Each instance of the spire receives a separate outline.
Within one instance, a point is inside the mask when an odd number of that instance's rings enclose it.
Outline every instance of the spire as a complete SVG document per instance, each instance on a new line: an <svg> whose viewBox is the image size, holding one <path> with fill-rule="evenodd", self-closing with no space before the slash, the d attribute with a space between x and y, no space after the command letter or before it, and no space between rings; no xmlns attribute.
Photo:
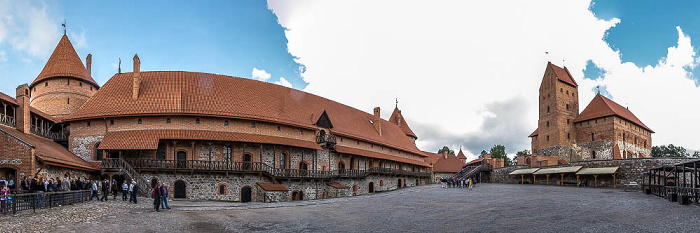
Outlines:
<svg viewBox="0 0 700 233"><path fill-rule="evenodd" d="M81 59L77 54L75 50L67 36L63 35L41 72L30 86L30 88L42 81L57 77L71 77L82 81L99 88L98 84L94 80L84 65Z"/></svg>

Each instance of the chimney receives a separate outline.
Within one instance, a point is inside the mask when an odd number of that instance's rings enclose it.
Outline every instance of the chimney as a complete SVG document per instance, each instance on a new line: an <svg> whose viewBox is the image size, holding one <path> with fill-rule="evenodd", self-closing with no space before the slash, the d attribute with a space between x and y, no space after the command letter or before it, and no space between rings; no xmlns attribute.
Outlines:
<svg viewBox="0 0 700 233"><path fill-rule="evenodd" d="M23 84L18 86L16 90L16 99L18 107L15 113L16 117L16 129L26 134L31 133L31 122L30 107L30 103L29 88L27 84Z"/></svg>
<svg viewBox="0 0 700 233"><path fill-rule="evenodd" d="M91 69L92 55L90 54L88 54L86 58L86 66L88 74L91 75Z"/></svg>
<svg viewBox="0 0 700 233"><path fill-rule="evenodd" d="M136 54L133 59L133 85L132 96L132 100L137 100L139 95L140 83L140 60L137 54Z"/></svg>
<svg viewBox="0 0 700 233"><path fill-rule="evenodd" d="M374 115L373 124L376 130L381 137L382 134L381 122L380 113L380 109L379 107L375 107L374 110Z"/></svg>
<svg viewBox="0 0 700 233"><path fill-rule="evenodd" d="M448 151L443 151L444 158L447 159L448 153Z"/></svg>

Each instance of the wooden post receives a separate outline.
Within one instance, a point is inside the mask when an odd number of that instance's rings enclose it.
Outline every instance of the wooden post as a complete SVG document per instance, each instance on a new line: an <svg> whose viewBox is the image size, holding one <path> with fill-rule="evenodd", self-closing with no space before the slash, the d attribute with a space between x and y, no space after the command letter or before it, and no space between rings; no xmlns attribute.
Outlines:
<svg viewBox="0 0 700 233"><path fill-rule="evenodd" d="M524 184L524 175L521 174L521 184Z"/></svg>
<svg viewBox="0 0 700 233"><path fill-rule="evenodd" d="M597 176L599 175L594 175L594 187L597 188Z"/></svg>
<svg viewBox="0 0 700 233"><path fill-rule="evenodd" d="M561 180L560 183L562 187L563 185L564 177L564 173L562 173L561 176Z"/></svg>
<svg viewBox="0 0 700 233"><path fill-rule="evenodd" d="M533 185L537 184L536 183L536 176L537 175L533 174Z"/></svg>
<svg viewBox="0 0 700 233"><path fill-rule="evenodd" d="M546 185L549 185L549 178L550 174L547 174L546 177Z"/></svg>
<svg viewBox="0 0 700 233"><path fill-rule="evenodd" d="M614 173L612 174L613 178L613 188L616 189L616 177L615 179L616 174Z"/></svg>
<svg viewBox="0 0 700 233"><path fill-rule="evenodd" d="M576 180L577 187L580 187L580 185L579 181L580 175L576 175L576 178L577 182Z"/></svg>

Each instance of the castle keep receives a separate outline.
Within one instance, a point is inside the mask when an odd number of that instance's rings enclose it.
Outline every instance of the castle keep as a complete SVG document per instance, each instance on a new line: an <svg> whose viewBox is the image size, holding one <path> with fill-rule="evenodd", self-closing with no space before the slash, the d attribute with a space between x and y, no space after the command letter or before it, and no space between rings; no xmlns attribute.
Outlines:
<svg viewBox="0 0 700 233"><path fill-rule="evenodd" d="M538 128L530 135L532 155L518 157L518 165L541 166L548 166L582 161L639 158L650 157L652 143L651 138L652 130L643 123L628 109L598 93L583 111L579 113L578 90L578 85L566 67L561 68L551 63L547 64L539 90L539 113Z"/></svg>

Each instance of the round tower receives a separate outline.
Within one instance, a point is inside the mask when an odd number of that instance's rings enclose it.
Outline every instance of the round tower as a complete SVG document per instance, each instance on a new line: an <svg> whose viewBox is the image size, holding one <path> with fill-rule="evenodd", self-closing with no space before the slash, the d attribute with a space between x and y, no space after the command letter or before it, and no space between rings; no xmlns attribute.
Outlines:
<svg viewBox="0 0 700 233"><path fill-rule="evenodd" d="M93 95L97 92L99 86L91 76L91 57L90 53L86 58L87 67L84 66L80 58L66 35L63 35L48 61L42 71L32 83L30 86L31 98L31 106L56 118L61 118L69 115L78 109Z"/></svg>

